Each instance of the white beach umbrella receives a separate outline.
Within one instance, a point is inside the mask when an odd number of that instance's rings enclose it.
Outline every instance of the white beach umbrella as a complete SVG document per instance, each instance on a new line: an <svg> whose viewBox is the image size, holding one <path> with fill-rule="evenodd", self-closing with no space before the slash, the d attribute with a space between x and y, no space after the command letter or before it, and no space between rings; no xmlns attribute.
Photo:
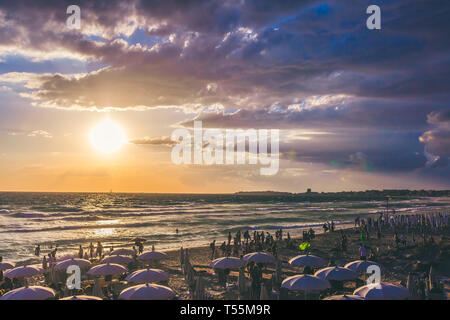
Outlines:
<svg viewBox="0 0 450 320"><path fill-rule="evenodd" d="M127 276L125 280L129 282L140 283L142 284L147 283L154 282L167 281L169 278L169 273L159 269L141 269L143 270L139 270L135 271Z"/></svg>
<svg viewBox="0 0 450 320"><path fill-rule="evenodd" d="M5 277L12 278L25 278L34 276L42 273L42 269L38 267L34 266L21 266L6 271L4 274Z"/></svg>
<svg viewBox="0 0 450 320"><path fill-rule="evenodd" d="M174 291L170 288L165 286L154 284L147 284L138 285L124 289L119 295L119 299L130 300L167 300L174 297L175 295Z"/></svg>
<svg viewBox="0 0 450 320"><path fill-rule="evenodd" d="M118 264L114 264L109 263L105 264L102 264L92 267L88 272L89 275L100 276L105 276L119 274L127 272L126 268Z"/></svg>
<svg viewBox="0 0 450 320"><path fill-rule="evenodd" d="M343 294L345 295L336 295L327 297L322 300L365 300L365 298L357 295L347 295Z"/></svg>
<svg viewBox="0 0 450 320"><path fill-rule="evenodd" d="M25 287L22 287L8 292L0 298L0 300L43 300L55 297L55 291L50 288L38 286L29 286Z"/></svg>
<svg viewBox="0 0 450 320"><path fill-rule="evenodd" d="M211 262L210 267L214 269L235 269L240 267L245 262L239 258L233 257L223 257L214 260Z"/></svg>
<svg viewBox="0 0 450 320"><path fill-rule="evenodd" d="M378 266L381 270L382 266L380 264L372 261L361 260L357 260L346 264L345 267L356 272L361 273L367 273L367 269L368 267L373 265Z"/></svg>
<svg viewBox="0 0 450 320"><path fill-rule="evenodd" d="M311 255L299 255L289 260L289 264L296 267L306 267L306 266L314 268L325 266L327 263L325 260L317 256Z"/></svg>
<svg viewBox="0 0 450 320"><path fill-rule="evenodd" d="M276 262L276 258L272 255L268 253L262 252L254 252L256 253L252 253L246 254L243 258L243 260L247 262L253 261L255 263L261 263L265 264L274 263Z"/></svg>
<svg viewBox="0 0 450 320"><path fill-rule="evenodd" d="M355 290L353 294L363 297L367 300L400 300L407 299L410 295L408 289L402 286L384 282L376 284L371 284L363 286Z"/></svg>
<svg viewBox="0 0 450 320"><path fill-rule="evenodd" d="M75 296L65 297L58 300L68 300L72 301L85 300L103 300L99 297L93 296L81 295L77 295L79 296Z"/></svg>
<svg viewBox="0 0 450 320"><path fill-rule="evenodd" d="M327 289L331 287L329 281L320 278L315 276L309 275L297 275L286 278L282 283L280 287L295 291L306 291L304 292L313 291L318 291Z"/></svg>
<svg viewBox="0 0 450 320"><path fill-rule="evenodd" d="M0 271L2 271L14 268L14 265L10 263L6 262L1 262L0 265Z"/></svg>
<svg viewBox="0 0 450 320"><path fill-rule="evenodd" d="M358 278L358 274L355 272L347 268L341 267L329 267L318 270L314 275L320 278L329 280L342 281L353 280Z"/></svg>
<svg viewBox="0 0 450 320"><path fill-rule="evenodd" d="M101 260L101 263L115 263L124 265L128 265L129 263L133 261L133 260L131 257L127 256L116 255L112 255L112 256L105 257L105 258Z"/></svg>
<svg viewBox="0 0 450 320"><path fill-rule="evenodd" d="M64 270L68 268L69 266L74 265L75 265L81 268L86 267L91 265L91 262L87 260L83 259L76 258L72 258L58 263L57 265L56 263L55 269L60 270Z"/></svg>
<svg viewBox="0 0 450 320"><path fill-rule="evenodd" d="M131 249L127 249L123 248L122 249L118 249L114 250L109 254L110 256L115 255L131 256L135 254L135 251Z"/></svg>
<svg viewBox="0 0 450 320"><path fill-rule="evenodd" d="M139 256L139 259L145 261L155 260L159 260L167 258L167 254L162 252L154 251L147 251L149 252L145 252Z"/></svg>

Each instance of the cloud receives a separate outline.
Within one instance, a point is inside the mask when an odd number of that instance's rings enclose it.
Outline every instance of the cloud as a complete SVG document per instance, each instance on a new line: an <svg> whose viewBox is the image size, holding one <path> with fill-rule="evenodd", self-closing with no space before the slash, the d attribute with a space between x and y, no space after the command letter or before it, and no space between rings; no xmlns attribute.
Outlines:
<svg viewBox="0 0 450 320"><path fill-rule="evenodd" d="M53 136L48 132L44 130L35 130L27 134L28 137L38 137L49 138L53 138Z"/></svg>
<svg viewBox="0 0 450 320"><path fill-rule="evenodd" d="M218 110L211 112L202 112L195 120L203 121L203 127L230 128L273 128L286 129L329 128L334 129L343 128L378 129L417 130L426 129L428 125L426 119L429 112L438 107L445 108L445 103L439 103L431 105L419 100L404 102L391 99L381 99L363 98L345 95L324 95L322 96L312 96L289 105L279 104L278 103L262 108L249 110L245 109L240 109L233 112ZM187 126L192 126L192 121L186 121L181 124Z"/></svg>
<svg viewBox="0 0 450 320"><path fill-rule="evenodd" d="M155 138L146 137L138 139L133 139L129 141L130 143L138 145L144 145L163 146L169 146L169 147L173 146L178 142L173 141L170 137L165 137Z"/></svg>
<svg viewBox="0 0 450 320"><path fill-rule="evenodd" d="M384 27L379 33L368 32L363 22L368 1L350 7L343 1L326 2L318 1L290 1L279 3L268 1L167 1L161 2L135 0L125 3L118 1L79 1L82 12L82 28L79 32L65 28L65 9L70 2L36 1L31 4L27 1L0 2L0 16L5 25L0 31L3 40L4 52L13 52L39 59L65 58L92 59L110 67L97 72L92 72L81 78L57 75L39 77L39 86L28 95L35 99L37 105L84 110L88 109L154 107L179 105L187 108L220 104L228 108L254 109L277 103L288 105L315 95L349 95L377 99L381 97L409 98L415 96L443 94L449 92L448 75L448 47L445 40L449 22L442 15L440 6L435 0L424 6L421 1L409 0L408 5L388 4L383 5ZM419 16L431 23L420 28L407 22L418 18L418 14L410 8L416 5L423 9ZM32 15L37 19L24 19Z"/></svg>
<svg viewBox="0 0 450 320"><path fill-rule="evenodd" d="M450 156L450 110L443 110L441 111L433 111L428 116L428 122L436 127L434 129L426 131L419 137L419 141L425 145L425 149L424 153L427 158L427 166L434 168L448 167Z"/></svg>
<svg viewBox="0 0 450 320"><path fill-rule="evenodd" d="M448 157L448 142L450 75L450 44L447 40L450 22L441 2L414 0L382 3L382 30L370 31L365 26L365 9L373 2L365 0L350 6L347 1L287 1L253 0L242 1L182 0L152 1L134 0L126 2L116 0L78 1L82 16L81 31L65 28L66 10L71 1L4 1L0 0L0 59L5 60L12 52L27 62L25 72L9 71L0 75L0 87L5 87L32 101L33 105L50 108L98 111L113 110L143 110L152 108L175 107L198 112L204 127L229 128L278 128L288 131L321 129L332 134L284 141L283 152L298 162L309 161L352 170L413 171L432 163L442 167ZM96 70L88 69L78 73L43 72L36 66L57 59L98 66ZM171 145L165 138L144 138L131 141L136 144ZM182 125L191 126L190 120Z"/></svg>

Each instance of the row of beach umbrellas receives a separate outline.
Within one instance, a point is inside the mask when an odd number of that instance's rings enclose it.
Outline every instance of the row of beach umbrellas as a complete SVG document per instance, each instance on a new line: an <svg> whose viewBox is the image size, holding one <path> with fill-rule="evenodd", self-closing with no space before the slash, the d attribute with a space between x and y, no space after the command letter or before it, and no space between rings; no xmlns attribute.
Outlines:
<svg viewBox="0 0 450 320"><path fill-rule="evenodd" d="M137 283L139 284L125 289L119 294L119 299L130 300L163 300L175 297L175 292L168 287L153 282L169 281L169 274L163 270L147 268L135 271L128 275L125 280L130 283ZM111 276L125 273L129 270L120 264L127 264L133 260L129 256L134 254L134 250L124 249L117 249L110 253L110 255L102 260L100 264L89 269L88 274L94 276ZM10 291L1 297L0 300L42 300L54 298L56 294L54 290L50 288L39 286L24 286ZM7 270L4 274L5 277L14 278L28 278L43 273L43 269L36 266L22 266L14 268L12 264L4 262L0 264L1 271ZM55 265L55 270L63 270L72 265L76 265L83 269L91 266L91 262L87 260L78 258L72 255L68 255L66 260L62 261ZM138 258L143 261L161 260L167 257L165 253L154 251L142 253ZM100 297L82 295L63 298L60 300L101 300Z"/></svg>
<svg viewBox="0 0 450 320"><path fill-rule="evenodd" d="M369 284L354 290L353 295L342 295L327 297L326 300L400 300L407 299L410 295L408 289L402 286L384 282L379 283ZM286 278L282 283L282 288L294 291L311 292L325 290L331 287L331 286L328 280L315 275L297 275Z"/></svg>
<svg viewBox="0 0 450 320"><path fill-rule="evenodd" d="M297 275L286 278L282 283L282 288L294 291L310 292L311 291L321 291L331 288L330 281L349 281L357 279L360 273L366 273L369 266L377 266L382 270L381 264L371 261L361 260L357 260L346 264L344 267L335 266L331 267L326 267L316 271L314 275ZM409 297L409 291L405 287L385 282L375 284L369 284L356 289L352 295L341 295L328 297L327 300L386 300L405 299ZM234 257L224 257L216 259L211 262L210 267L214 269L236 269L244 265L250 261L257 263L270 264L275 262L276 258L269 254L261 252L257 252L245 255L242 259ZM290 259L289 264L296 267L305 267L318 268L326 266L327 262L323 258L312 255L300 255Z"/></svg>
<svg viewBox="0 0 450 320"><path fill-rule="evenodd" d="M173 298L175 296L175 292L171 289L163 285L146 283L130 287L123 290L119 295L119 299L126 300L165 300ZM44 300L53 298L57 295L54 290L50 288L39 286L27 286L12 290L8 292L0 298L0 300ZM59 300L102 300L101 298L94 296L81 295L77 296L66 297Z"/></svg>
<svg viewBox="0 0 450 320"><path fill-rule="evenodd" d="M342 267L326 267L317 271L314 275L297 275L286 278L282 283L282 287L289 290L305 292L326 290L331 287L330 281L343 281L354 280L358 278L358 273L365 272L369 266L374 265L381 267L377 262L358 260L349 263ZM137 283L139 284L125 289L119 294L119 299L141 299L145 300L160 299L169 299L175 296L173 290L165 286L154 283L169 280L169 274L163 270L147 268L135 271L128 275L125 280L130 283ZM376 284L370 284L356 289L352 295L346 295L327 297L328 300L392 299L406 299L409 295L409 291L405 287L383 282ZM116 249L107 257L101 260L101 264L90 268L88 274L94 276L111 276L126 273L127 268L120 264L127 264L133 260L129 256L134 254L134 250L126 249ZM242 259L234 257L224 257L213 260L210 266L214 269L236 269L250 262L266 264L274 264L277 260L273 255L263 252L256 252L245 255ZM39 286L27 286L10 291L2 296L0 300L39 300L52 298L56 295L53 289ZM34 276L42 273L43 269L36 266L23 266L14 268L12 264L4 262L0 264L0 270L7 270L4 275L11 278L25 278ZM326 265L326 260L313 255L301 255L290 259L289 264L296 267L306 267L319 268ZM54 267L58 270L63 270L72 265L76 265L83 269L91 266L91 261L73 257L60 262ZM165 259L167 255L161 252L151 251L140 254L139 259L146 261ZM62 298L68 300L83 300L100 299L99 297L81 296Z"/></svg>

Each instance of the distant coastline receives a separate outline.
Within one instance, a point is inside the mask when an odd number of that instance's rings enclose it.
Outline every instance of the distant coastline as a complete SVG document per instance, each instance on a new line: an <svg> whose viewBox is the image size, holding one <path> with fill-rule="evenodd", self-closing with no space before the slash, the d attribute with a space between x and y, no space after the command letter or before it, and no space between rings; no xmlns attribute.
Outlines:
<svg viewBox="0 0 450 320"><path fill-rule="evenodd" d="M322 191L292 192L266 190L260 191L243 191L224 193L199 193L181 192L177 193L163 192L117 192L110 190L102 192L103 191L24 191L4 190L0 190L0 193L20 193L65 194L137 194L160 195L216 195L259 196L338 196L342 196L346 197L351 196L359 196L363 195L372 196L411 197L441 197L450 196L450 190L426 190L390 189L384 189L382 190L348 191L342 191L326 192Z"/></svg>

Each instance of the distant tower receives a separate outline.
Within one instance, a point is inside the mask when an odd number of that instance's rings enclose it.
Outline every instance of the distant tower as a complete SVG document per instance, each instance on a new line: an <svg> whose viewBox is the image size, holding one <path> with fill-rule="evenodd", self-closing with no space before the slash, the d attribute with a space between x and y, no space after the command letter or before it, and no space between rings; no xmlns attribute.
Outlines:
<svg viewBox="0 0 450 320"><path fill-rule="evenodd" d="M307 193L311 193L311 188L308 188L307 191Z"/></svg>

